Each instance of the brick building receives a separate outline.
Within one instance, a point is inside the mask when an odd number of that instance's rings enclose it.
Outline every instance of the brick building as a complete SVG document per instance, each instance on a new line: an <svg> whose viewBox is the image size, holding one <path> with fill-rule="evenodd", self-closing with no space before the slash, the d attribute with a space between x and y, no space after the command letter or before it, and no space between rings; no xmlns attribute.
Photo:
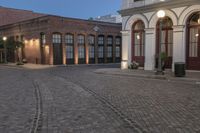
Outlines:
<svg viewBox="0 0 200 133"><path fill-rule="evenodd" d="M39 14L29 11L11 9L7 8L0 9L0 18L3 16L8 20L6 24L5 21L0 21L0 35L1 37L5 36L16 40L23 41L25 45L21 52L23 57L30 63L53 64L82 64L99 63L103 63L120 62L121 58L121 36L120 32L121 28L121 24L117 24L85 20L70 18L63 17L51 15ZM9 61L17 61L14 58L15 54L14 52L10 51L10 56ZM8 15L9 14L7 19L4 13L5 11ZM12 15L16 16L12 19ZM3 14L1 11L3 10Z"/></svg>

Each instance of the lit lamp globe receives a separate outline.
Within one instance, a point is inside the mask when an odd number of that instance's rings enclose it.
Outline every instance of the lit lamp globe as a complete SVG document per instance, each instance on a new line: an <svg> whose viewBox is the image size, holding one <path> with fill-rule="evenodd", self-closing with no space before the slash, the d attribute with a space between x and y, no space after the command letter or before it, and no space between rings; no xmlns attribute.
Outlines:
<svg viewBox="0 0 200 133"><path fill-rule="evenodd" d="M7 39L7 37L3 37L3 41L6 41Z"/></svg>
<svg viewBox="0 0 200 133"><path fill-rule="evenodd" d="M157 17L160 18L166 17L165 16L165 11L163 10L159 10L157 13Z"/></svg>

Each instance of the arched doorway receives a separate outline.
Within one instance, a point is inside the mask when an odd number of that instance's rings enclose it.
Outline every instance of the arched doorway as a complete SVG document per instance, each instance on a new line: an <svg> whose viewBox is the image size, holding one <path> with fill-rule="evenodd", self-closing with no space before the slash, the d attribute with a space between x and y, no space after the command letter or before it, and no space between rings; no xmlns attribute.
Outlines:
<svg viewBox="0 0 200 133"><path fill-rule="evenodd" d="M194 13L189 19L187 23L187 45L186 49L188 50L186 51L187 57L187 69L200 70L200 12L196 12L198 13Z"/></svg>
<svg viewBox="0 0 200 133"><path fill-rule="evenodd" d="M161 41L161 54L162 54L166 56L165 63L165 68L171 68L172 66L173 47L173 27L172 29L173 24L172 20L168 17L166 17L162 19L162 39L160 42L160 19L157 23L156 30L156 58L157 56L156 64L156 68L158 64L159 51L160 43Z"/></svg>
<svg viewBox="0 0 200 133"><path fill-rule="evenodd" d="M144 64L144 50L145 46L144 42L145 30L144 32L145 27L144 23L140 20L136 22L135 22L132 27L132 61L135 61L139 63L141 67L142 66L143 68Z"/></svg>

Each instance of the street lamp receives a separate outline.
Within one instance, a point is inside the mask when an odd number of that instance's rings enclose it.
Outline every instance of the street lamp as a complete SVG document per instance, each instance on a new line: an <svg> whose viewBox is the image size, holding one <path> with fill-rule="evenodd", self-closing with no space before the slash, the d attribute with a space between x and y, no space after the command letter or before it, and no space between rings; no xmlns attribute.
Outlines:
<svg viewBox="0 0 200 133"><path fill-rule="evenodd" d="M7 50L6 45L7 37L5 36L3 37L4 47L4 62L7 63Z"/></svg>
<svg viewBox="0 0 200 133"><path fill-rule="evenodd" d="M158 68L156 74L163 74L162 68L161 53L162 39L162 29L163 25L162 27L163 23L162 25L163 21L162 23L164 16L165 18L165 11L164 10L160 10L157 12L157 16L160 20L159 35L159 51L158 55L159 53L158 60Z"/></svg>

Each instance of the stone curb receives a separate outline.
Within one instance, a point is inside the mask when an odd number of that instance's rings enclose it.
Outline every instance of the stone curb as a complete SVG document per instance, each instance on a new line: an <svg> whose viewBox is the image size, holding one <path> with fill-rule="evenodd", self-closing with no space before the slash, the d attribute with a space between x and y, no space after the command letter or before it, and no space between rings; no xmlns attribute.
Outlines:
<svg viewBox="0 0 200 133"><path fill-rule="evenodd" d="M171 77L167 75L154 75L138 74L130 74L126 73L114 72L102 71L99 69L97 70L95 70L94 73L99 74L113 75L117 76L121 76L136 77L141 78L154 79L161 80L165 80L173 82L181 82L200 85L200 79L191 78L183 77Z"/></svg>

